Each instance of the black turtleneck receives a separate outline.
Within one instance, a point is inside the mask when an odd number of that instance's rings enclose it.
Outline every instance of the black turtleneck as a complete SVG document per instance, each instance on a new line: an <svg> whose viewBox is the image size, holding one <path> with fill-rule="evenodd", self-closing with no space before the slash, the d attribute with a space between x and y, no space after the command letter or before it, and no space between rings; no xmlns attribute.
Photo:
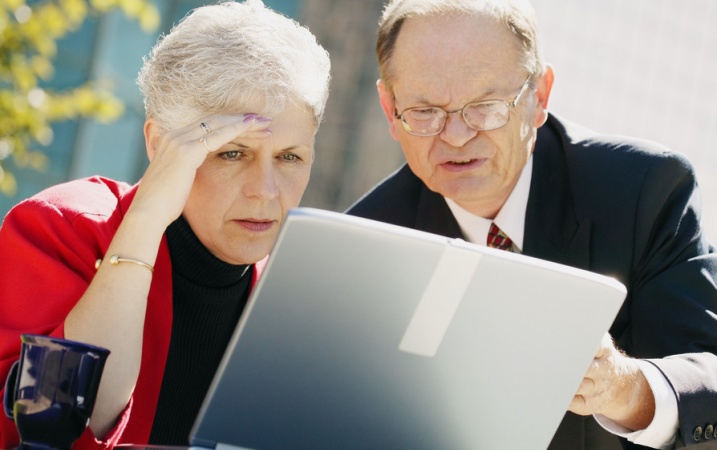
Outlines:
<svg viewBox="0 0 717 450"><path fill-rule="evenodd" d="M168 227L166 233L172 264L173 314L172 331L168 356L149 444L187 446L191 428L248 298L252 270L251 266L228 264L216 258L203 246L184 219L180 217Z"/></svg>

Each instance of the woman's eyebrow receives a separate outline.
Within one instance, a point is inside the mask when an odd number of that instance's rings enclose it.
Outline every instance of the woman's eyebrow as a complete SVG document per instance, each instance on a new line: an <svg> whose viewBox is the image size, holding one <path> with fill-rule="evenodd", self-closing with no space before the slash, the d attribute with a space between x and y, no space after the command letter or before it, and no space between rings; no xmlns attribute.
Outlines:
<svg viewBox="0 0 717 450"><path fill-rule="evenodd" d="M251 146L243 143L240 140L236 139L238 140L233 140L228 142L224 145L233 145L243 150L252 148Z"/></svg>

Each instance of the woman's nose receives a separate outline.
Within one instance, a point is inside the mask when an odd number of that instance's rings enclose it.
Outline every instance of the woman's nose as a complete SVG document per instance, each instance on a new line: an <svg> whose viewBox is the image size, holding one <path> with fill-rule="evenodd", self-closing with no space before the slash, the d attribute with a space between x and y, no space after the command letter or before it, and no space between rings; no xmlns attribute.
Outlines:
<svg viewBox="0 0 717 450"><path fill-rule="evenodd" d="M276 175L273 164L264 162L258 162L251 169L244 186L244 194L248 197L260 198L264 199L277 197L279 190Z"/></svg>

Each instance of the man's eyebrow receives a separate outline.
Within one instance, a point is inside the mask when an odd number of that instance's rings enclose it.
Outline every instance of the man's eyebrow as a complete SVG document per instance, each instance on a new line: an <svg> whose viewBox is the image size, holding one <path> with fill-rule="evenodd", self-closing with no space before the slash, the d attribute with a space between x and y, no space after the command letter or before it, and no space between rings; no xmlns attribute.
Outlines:
<svg viewBox="0 0 717 450"><path fill-rule="evenodd" d="M484 92L479 95L474 96L469 102L474 102L479 101L496 99L496 96L499 90L494 87L490 87ZM428 98L421 94L420 94L415 97L411 99L411 103L419 105L444 106L446 106L429 100ZM394 99L395 102L395 96Z"/></svg>

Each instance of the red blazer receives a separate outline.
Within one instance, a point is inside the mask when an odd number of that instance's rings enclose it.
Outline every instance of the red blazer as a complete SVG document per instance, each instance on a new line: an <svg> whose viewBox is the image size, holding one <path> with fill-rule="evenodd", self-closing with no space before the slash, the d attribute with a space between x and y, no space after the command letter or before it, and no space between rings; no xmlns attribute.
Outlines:
<svg viewBox="0 0 717 450"><path fill-rule="evenodd" d="M136 192L137 187L103 178L95 177L54 186L19 204L8 213L0 229L0 383L4 395L4 382L11 366L20 354L20 334L28 333L64 337L64 319L84 292L95 274L95 260L103 257ZM122 443L147 444L152 426L167 357L172 325L172 268L166 238L163 238L159 248L148 298L140 373L132 398L113 429L101 440L96 439L88 428L73 449L93 449L110 448ZM0 448L15 448L19 440L14 423L0 413ZM263 261L255 265L252 288L264 266Z"/></svg>

